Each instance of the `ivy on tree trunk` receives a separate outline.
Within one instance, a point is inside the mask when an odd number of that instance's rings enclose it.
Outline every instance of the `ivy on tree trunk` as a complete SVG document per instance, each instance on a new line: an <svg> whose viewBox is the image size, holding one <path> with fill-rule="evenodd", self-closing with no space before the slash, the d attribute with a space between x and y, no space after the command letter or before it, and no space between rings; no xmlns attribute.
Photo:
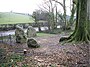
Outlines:
<svg viewBox="0 0 90 67"><path fill-rule="evenodd" d="M87 0L78 0L77 5L77 12L76 25L74 32L66 39L61 40L63 41L64 40L68 40L69 42L74 41L83 41L87 42L90 41L90 22L87 21Z"/></svg>

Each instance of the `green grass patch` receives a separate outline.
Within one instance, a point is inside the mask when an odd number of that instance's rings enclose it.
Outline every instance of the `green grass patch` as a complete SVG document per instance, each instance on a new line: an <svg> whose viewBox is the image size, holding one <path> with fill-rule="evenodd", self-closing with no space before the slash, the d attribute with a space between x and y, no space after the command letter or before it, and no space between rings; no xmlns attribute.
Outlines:
<svg viewBox="0 0 90 67"><path fill-rule="evenodd" d="M41 37L46 36L51 36L55 34L43 33L39 33L41 32L37 33L37 36Z"/></svg>
<svg viewBox="0 0 90 67"><path fill-rule="evenodd" d="M34 22L34 19L30 16L26 15L28 14L23 14L11 12L0 12L0 24L11 24L24 23L30 23Z"/></svg>

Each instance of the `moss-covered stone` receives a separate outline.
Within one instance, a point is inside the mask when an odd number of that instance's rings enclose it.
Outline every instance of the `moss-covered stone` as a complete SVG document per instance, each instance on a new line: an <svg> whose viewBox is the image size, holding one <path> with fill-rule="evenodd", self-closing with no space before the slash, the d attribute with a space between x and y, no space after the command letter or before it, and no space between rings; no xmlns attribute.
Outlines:
<svg viewBox="0 0 90 67"><path fill-rule="evenodd" d="M36 35L36 30L31 26L29 26L27 30L27 37L29 38L37 36Z"/></svg>
<svg viewBox="0 0 90 67"><path fill-rule="evenodd" d="M39 45L38 45L37 41L33 39L28 39L27 42L28 47L31 48L37 48L41 46Z"/></svg>
<svg viewBox="0 0 90 67"><path fill-rule="evenodd" d="M24 32L23 28L17 25L16 28L15 33L16 39L16 43L25 43L27 39L27 38Z"/></svg>

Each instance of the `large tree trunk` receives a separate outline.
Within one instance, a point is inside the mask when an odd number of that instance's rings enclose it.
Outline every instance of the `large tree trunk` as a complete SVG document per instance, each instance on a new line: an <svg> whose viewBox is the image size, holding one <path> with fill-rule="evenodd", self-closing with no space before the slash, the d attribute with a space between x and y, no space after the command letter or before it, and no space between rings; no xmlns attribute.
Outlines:
<svg viewBox="0 0 90 67"><path fill-rule="evenodd" d="M75 29L73 33L74 34L71 34L69 38L66 39L70 41L68 42L75 41L83 41L87 42L90 41L90 22L87 21L87 0L78 0L77 7L77 12L76 25ZM65 40L65 39L64 38L64 40Z"/></svg>
<svg viewBox="0 0 90 67"><path fill-rule="evenodd" d="M90 26L88 26L90 23L88 22L87 21L87 0L79 0L77 6L78 4L77 9L78 7L77 11L78 15L77 16L77 20L76 25L75 32L71 39L71 41L75 40L76 41L83 41L88 42L86 41L90 40L89 30L88 30Z"/></svg>

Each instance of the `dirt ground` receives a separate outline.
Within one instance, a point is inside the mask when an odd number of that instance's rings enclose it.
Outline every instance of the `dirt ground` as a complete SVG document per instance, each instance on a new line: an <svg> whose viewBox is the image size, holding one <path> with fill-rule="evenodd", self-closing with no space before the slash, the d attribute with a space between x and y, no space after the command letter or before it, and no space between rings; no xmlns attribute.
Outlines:
<svg viewBox="0 0 90 67"><path fill-rule="evenodd" d="M9 46L8 48L6 44L6 47L4 46L8 52L9 53L13 53L11 52L18 54L23 54L23 49L27 49L27 54L25 56L25 60L21 62L19 62L17 63L19 67L22 67L22 64L26 64L30 67L88 67L87 64L87 62L88 64L90 60L89 59L89 53L88 49L89 51L89 46L84 43L74 44L76 43L67 43L63 45L60 43L59 44L59 40L61 36L62 35L54 35L50 36L36 37L34 39L37 41L40 46L40 48L28 48L26 44L19 44L13 45L9 45Z"/></svg>

